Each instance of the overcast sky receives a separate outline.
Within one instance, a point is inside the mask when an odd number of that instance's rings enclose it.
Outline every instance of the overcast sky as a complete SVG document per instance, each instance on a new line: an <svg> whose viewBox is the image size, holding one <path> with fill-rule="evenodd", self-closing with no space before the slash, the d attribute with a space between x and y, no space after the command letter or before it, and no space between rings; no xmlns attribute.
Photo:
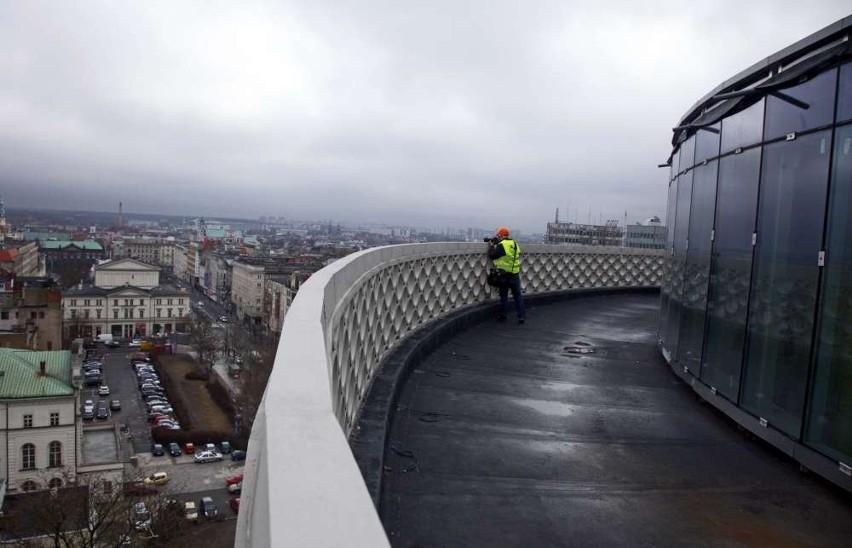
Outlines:
<svg viewBox="0 0 852 548"><path fill-rule="evenodd" d="M261 215L429 226L510 226L541 233L557 207L579 221L629 217L630 222L665 213L666 173L657 167L670 153L671 129L694 102L736 72L851 13L849 0L830 1L610 2L459 0L247 2L0 1L0 193L8 206L114 211L122 200L125 211L256 218Z"/></svg>

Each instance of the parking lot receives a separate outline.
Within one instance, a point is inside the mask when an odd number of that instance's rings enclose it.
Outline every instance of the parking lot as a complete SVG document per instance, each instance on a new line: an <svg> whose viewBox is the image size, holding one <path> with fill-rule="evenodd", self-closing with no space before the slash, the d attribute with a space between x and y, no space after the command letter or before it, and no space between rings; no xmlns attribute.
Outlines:
<svg viewBox="0 0 852 548"><path fill-rule="evenodd" d="M115 399L121 400L121 411L113 411L110 420L120 424L126 424L129 428L129 439L132 443L134 453L150 452L151 444L150 426L147 421L147 411L139 393L135 374L130 365L130 356L135 349L126 348L112 349L100 347L98 351L103 354L102 384L109 386L110 396L98 396L98 387L86 387L83 392L83 399L92 399L96 404L100 400L109 401ZM96 420L90 422L104 422Z"/></svg>
<svg viewBox="0 0 852 548"><path fill-rule="evenodd" d="M98 352L103 355L102 382L110 388L109 396L98 396L98 387L86 387L83 392L83 399L92 399L97 406L98 400L120 399L122 407L120 411L113 411L108 421L92 420L83 424L103 424L110 421L127 426L137 464L131 473L137 480L158 472L166 472L170 478L169 483L158 488L180 500L198 502L202 496L211 496L218 507L219 515L227 518L236 516L229 505L229 501L237 496L228 494L224 480L242 470L244 462L230 461L230 455L224 455L224 461L201 464L195 463L193 455L182 454L178 457L172 457L167 453L163 456L155 457L151 453L150 425L147 420L147 410L139 392L135 372L130 363L130 356L137 350L125 347L120 349L99 348Z"/></svg>

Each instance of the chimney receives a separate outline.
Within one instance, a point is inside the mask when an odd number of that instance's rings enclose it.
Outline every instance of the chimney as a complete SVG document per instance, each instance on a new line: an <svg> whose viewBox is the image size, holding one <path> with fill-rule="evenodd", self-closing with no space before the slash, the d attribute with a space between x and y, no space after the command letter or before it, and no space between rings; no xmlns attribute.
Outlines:
<svg viewBox="0 0 852 548"><path fill-rule="evenodd" d="M46 374L46 361L42 360L41 362L40 360L40 374L41 376L45 376Z"/></svg>

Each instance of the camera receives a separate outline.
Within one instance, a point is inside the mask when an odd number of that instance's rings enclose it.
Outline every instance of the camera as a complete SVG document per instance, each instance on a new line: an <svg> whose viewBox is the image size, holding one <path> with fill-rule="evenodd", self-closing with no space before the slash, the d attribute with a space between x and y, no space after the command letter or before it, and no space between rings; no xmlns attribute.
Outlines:
<svg viewBox="0 0 852 548"><path fill-rule="evenodd" d="M492 245L496 245L498 243L499 239L496 237L486 237L482 240L486 243L488 243Z"/></svg>

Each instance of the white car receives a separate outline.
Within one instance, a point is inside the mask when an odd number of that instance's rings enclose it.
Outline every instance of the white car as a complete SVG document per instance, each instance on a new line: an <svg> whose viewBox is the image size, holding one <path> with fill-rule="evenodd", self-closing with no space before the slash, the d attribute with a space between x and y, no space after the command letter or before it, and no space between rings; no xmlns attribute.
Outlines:
<svg viewBox="0 0 852 548"><path fill-rule="evenodd" d="M110 390L108 385L104 384L103 384L99 387L99 391L98 391L100 396L106 396L110 395Z"/></svg>
<svg viewBox="0 0 852 548"><path fill-rule="evenodd" d="M139 339L133 339L129 344L128 346L132 348L136 347L140 347L142 341Z"/></svg>
<svg viewBox="0 0 852 548"><path fill-rule="evenodd" d="M195 454L194 458L196 463L217 462L223 460L222 454L216 451L205 450L199 452Z"/></svg>
<svg viewBox="0 0 852 548"><path fill-rule="evenodd" d="M144 530L151 526L151 520L150 515L144 502L139 502L134 505L133 515L134 521L134 525L137 530Z"/></svg>

